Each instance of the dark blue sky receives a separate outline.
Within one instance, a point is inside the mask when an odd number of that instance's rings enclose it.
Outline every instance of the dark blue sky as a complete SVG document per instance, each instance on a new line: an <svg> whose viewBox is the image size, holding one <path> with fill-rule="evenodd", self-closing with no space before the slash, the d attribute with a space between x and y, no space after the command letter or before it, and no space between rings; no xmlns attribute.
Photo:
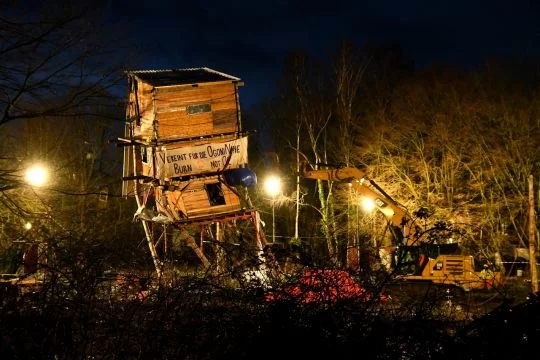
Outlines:
<svg viewBox="0 0 540 360"><path fill-rule="evenodd" d="M110 14L118 23L133 29L131 39L145 49L137 63L140 69L162 69L207 66L239 77L246 83L241 92L242 105L247 108L274 88L285 55L293 49L305 49L318 56L324 56L334 50L344 38L350 40L361 46L372 42L399 44L404 52L419 66L435 62L451 63L467 66L480 65L486 57L505 56L524 58L538 58L540 54L540 1L526 0L501 1L497 0L410 1L404 0L334 1L244 1L200 1L133 0L129 1L111 1Z"/></svg>

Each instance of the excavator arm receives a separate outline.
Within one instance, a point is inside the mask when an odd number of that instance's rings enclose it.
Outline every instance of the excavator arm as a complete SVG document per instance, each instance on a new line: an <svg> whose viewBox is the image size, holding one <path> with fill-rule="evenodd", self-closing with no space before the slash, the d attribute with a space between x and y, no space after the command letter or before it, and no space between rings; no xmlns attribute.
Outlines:
<svg viewBox="0 0 540 360"><path fill-rule="evenodd" d="M362 196L371 200L376 208L394 225L402 230L403 234L403 244L410 244L414 242L413 229L410 216L406 210L372 180L367 178L365 172L360 169L353 167L328 167L317 169L311 169L308 165L304 165L299 175L304 178L328 181L333 181L341 183L346 183Z"/></svg>

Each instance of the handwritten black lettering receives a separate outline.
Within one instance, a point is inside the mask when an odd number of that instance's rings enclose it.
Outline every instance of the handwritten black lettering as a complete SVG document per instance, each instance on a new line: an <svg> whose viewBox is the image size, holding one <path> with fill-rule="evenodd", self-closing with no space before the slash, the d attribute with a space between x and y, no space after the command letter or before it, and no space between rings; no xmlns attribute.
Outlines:
<svg viewBox="0 0 540 360"><path fill-rule="evenodd" d="M177 174L183 174L188 173L193 171L192 167L190 164L184 165L180 165L175 163L174 165L173 163L174 173Z"/></svg>

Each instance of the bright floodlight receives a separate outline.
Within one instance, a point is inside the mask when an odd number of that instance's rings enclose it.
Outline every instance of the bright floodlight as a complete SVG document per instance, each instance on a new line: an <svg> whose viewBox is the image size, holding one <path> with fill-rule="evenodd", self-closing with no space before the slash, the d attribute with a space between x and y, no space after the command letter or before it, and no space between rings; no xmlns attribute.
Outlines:
<svg viewBox="0 0 540 360"><path fill-rule="evenodd" d="M42 186L46 183L47 179L47 172L45 168L43 166L39 165L35 165L27 169L25 176L26 182L31 185L34 186L38 187Z"/></svg>
<svg viewBox="0 0 540 360"><path fill-rule="evenodd" d="M281 180L278 176L272 175L266 179L264 184L265 190L271 197L274 197L280 193L281 189Z"/></svg>
<svg viewBox="0 0 540 360"><path fill-rule="evenodd" d="M24 227L26 230L30 230L32 228L32 224L30 222L26 222L28 223L25 223Z"/></svg>
<svg viewBox="0 0 540 360"><path fill-rule="evenodd" d="M375 207L375 203L372 199L365 197L363 197L361 201L361 205L365 212L371 212Z"/></svg>

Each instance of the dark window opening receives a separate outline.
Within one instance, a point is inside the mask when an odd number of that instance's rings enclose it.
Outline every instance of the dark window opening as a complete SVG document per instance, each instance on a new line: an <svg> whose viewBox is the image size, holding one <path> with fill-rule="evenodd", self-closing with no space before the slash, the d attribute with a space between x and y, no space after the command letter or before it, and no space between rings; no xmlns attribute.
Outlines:
<svg viewBox="0 0 540 360"><path fill-rule="evenodd" d="M206 113L211 112L211 105L209 104L201 104L197 105L191 105L187 106L187 113L190 115L202 113Z"/></svg>
<svg viewBox="0 0 540 360"><path fill-rule="evenodd" d="M211 206L224 205L226 204L224 196L224 194L221 187L221 183L214 183L210 184L205 184L205 189L207 193L209 200Z"/></svg>
<svg viewBox="0 0 540 360"><path fill-rule="evenodd" d="M141 154L142 162L144 163L148 163L148 152L146 147L141 147Z"/></svg>

